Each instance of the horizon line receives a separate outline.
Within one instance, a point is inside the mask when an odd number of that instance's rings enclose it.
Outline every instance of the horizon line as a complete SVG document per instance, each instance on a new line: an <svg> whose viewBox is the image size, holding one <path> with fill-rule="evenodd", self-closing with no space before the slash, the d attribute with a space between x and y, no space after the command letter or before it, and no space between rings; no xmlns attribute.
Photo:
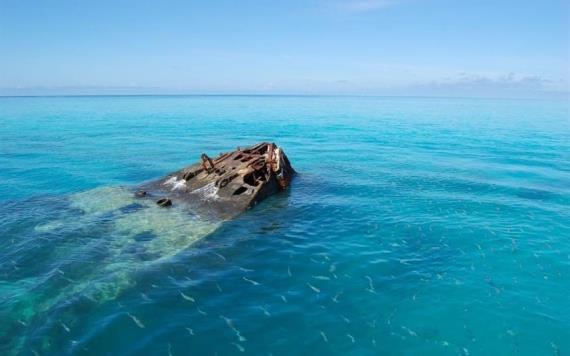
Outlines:
<svg viewBox="0 0 570 356"><path fill-rule="evenodd" d="M123 94L117 93L115 94L44 94L32 95L34 94L20 95L0 94L0 99L9 98L71 98L76 97L80 98L97 97L350 97L373 98L413 98L436 99L472 99L515 100L557 101L567 100L570 99L570 95L558 98L551 97L551 98L546 97L542 98L538 97L528 97L472 96L460 96L436 95L432 96L426 95L385 95L363 94L260 94L177 94Z"/></svg>

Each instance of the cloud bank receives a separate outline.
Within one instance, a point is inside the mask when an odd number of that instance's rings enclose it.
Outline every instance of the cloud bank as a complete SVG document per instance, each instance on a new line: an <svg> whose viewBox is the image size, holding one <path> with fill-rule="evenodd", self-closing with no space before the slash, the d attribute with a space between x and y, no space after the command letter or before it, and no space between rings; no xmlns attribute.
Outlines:
<svg viewBox="0 0 570 356"><path fill-rule="evenodd" d="M477 74L462 73L455 77L447 77L441 80L435 80L412 85L413 90L428 94L439 95L452 95L479 96L484 97L488 96L509 97L568 97L570 94L570 87L568 82L563 79L553 79L544 77L537 75L521 75L511 72L503 75L489 76Z"/></svg>

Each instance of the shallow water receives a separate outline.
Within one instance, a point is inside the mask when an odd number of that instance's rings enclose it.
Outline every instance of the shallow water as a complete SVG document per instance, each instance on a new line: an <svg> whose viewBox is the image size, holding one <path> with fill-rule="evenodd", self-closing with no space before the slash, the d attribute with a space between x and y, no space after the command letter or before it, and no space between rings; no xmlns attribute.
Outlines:
<svg viewBox="0 0 570 356"><path fill-rule="evenodd" d="M563 102L467 99L321 97L72 97L68 98L0 98L0 340L1 354L222 354L289 354L562 355L570 352L570 134L569 103ZM163 209L132 199L131 187L197 161L200 152L216 153L264 140L273 141L284 147L299 174L289 191L271 198L233 221L213 221L183 207Z"/></svg>

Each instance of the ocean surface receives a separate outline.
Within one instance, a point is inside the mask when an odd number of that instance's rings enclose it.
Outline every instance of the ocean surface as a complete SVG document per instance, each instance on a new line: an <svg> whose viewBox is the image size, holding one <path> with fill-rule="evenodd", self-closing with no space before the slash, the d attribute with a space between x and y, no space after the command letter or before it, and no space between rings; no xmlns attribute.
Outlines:
<svg viewBox="0 0 570 356"><path fill-rule="evenodd" d="M568 355L570 351L570 103L562 101L358 97L203 96L55 97L0 98L0 355L296 355ZM283 147L299 174L288 191L272 197L232 221L213 221L181 208L161 209L151 204L133 209L132 188L197 161L202 151L214 155L262 141L272 141Z"/></svg>

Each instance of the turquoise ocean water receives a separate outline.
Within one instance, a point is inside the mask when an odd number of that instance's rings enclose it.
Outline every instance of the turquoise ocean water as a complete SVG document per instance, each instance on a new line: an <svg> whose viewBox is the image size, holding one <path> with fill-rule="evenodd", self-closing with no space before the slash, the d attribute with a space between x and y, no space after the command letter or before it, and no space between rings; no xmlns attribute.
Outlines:
<svg viewBox="0 0 570 356"><path fill-rule="evenodd" d="M570 118L568 102L466 99L340 97L110 97L0 98L0 355L219 355L238 354L283 355L565 355L570 353ZM232 221L212 221L178 208L160 209L150 205L134 208L130 188L196 161L202 152L214 154L261 141L274 141L285 150L299 174L289 191L271 198Z"/></svg>

